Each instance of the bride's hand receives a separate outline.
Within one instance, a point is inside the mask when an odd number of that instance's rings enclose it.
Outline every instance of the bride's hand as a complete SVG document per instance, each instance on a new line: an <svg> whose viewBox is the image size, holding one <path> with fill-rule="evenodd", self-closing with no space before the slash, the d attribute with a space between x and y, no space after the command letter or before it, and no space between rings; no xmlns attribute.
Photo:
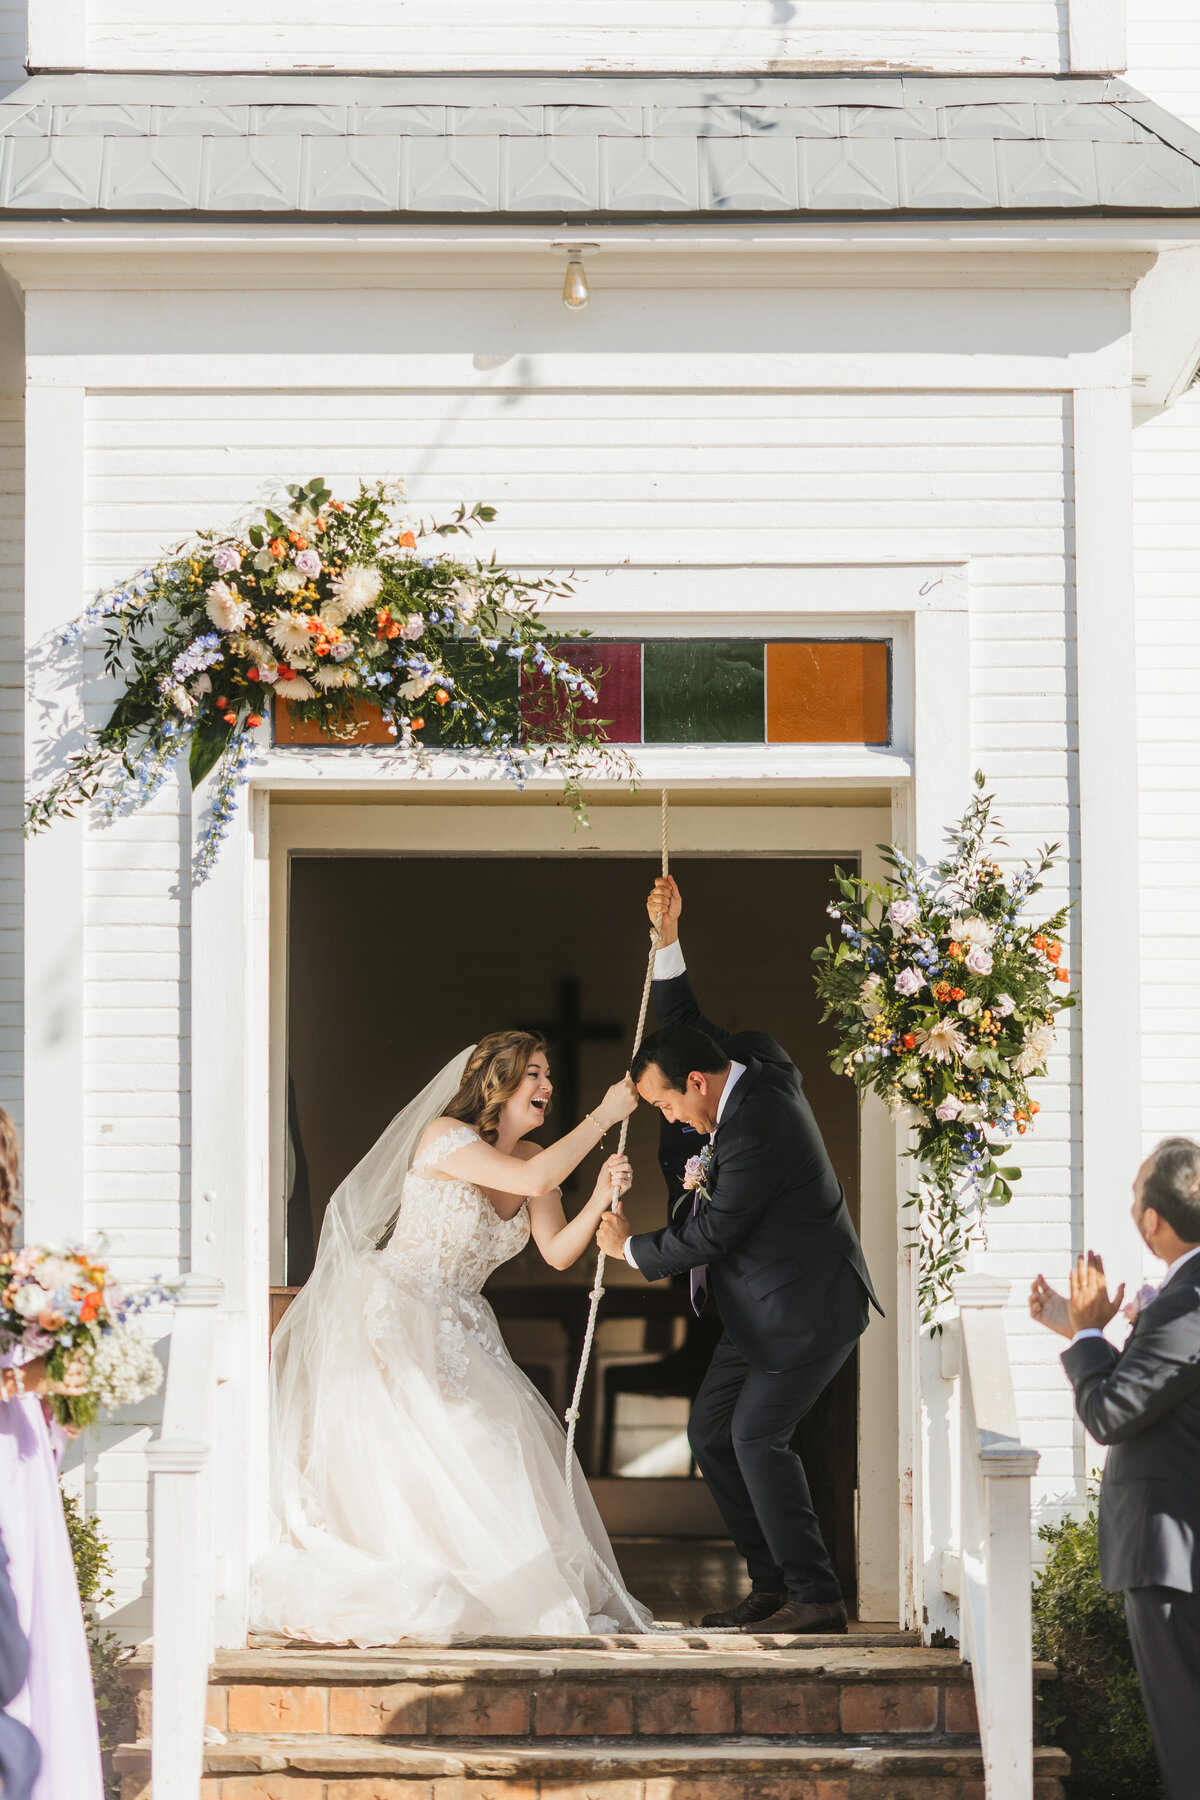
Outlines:
<svg viewBox="0 0 1200 1800"><path fill-rule="evenodd" d="M614 1154L607 1159L600 1169L591 1199L592 1203L605 1206L611 1203L615 1184L619 1196L627 1193L632 1185L633 1173L629 1158L622 1154Z"/></svg>
<svg viewBox="0 0 1200 1800"><path fill-rule="evenodd" d="M631 1078L628 1074L619 1082L615 1083L609 1088L594 1115L606 1130L633 1113L639 1103L639 1095Z"/></svg>

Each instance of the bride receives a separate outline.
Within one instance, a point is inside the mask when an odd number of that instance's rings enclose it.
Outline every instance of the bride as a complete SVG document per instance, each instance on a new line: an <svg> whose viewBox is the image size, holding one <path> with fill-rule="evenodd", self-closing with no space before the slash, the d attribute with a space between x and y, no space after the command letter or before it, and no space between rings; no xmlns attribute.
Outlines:
<svg viewBox="0 0 1200 1800"><path fill-rule="evenodd" d="M253 1568L253 1628L297 1639L368 1646L480 1636L573 1635L649 1628L650 1614L626 1592L613 1568L613 1553L584 1479L575 1472L576 1518L566 1492L563 1431L551 1408L511 1360L481 1289L490 1273L533 1241L551 1267L565 1270L590 1246L615 1182L623 1193L632 1181L627 1159L610 1156L584 1209L567 1223L558 1185L638 1101L629 1079L613 1085L579 1126L547 1148L524 1141L544 1122L552 1092L544 1041L534 1033L495 1032L454 1060L395 1120L333 1195L323 1223L316 1266L272 1339L270 1476L271 1546Z"/></svg>

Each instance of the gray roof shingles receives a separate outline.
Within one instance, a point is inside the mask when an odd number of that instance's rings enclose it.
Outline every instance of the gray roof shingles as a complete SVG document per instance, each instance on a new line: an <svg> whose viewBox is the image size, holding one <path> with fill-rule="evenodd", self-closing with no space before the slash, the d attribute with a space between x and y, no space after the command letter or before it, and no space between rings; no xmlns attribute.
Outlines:
<svg viewBox="0 0 1200 1800"><path fill-rule="evenodd" d="M311 76L128 76L87 74L33 78L0 99L0 216L169 214L411 217L567 221L728 216L784 218L834 214L1193 213L1200 211L1200 135L1116 79L1055 77L897 77L819 76L719 79Z"/></svg>

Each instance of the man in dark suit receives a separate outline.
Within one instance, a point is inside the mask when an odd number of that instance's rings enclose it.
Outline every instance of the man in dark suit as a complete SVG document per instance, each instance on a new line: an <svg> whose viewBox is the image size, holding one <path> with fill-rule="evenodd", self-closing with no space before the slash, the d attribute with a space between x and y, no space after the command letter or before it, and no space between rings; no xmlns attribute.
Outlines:
<svg viewBox="0 0 1200 1800"><path fill-rule="evenodd" d="M1078 1415L1094 1440L1111 1447L1101 1483L1098 1528L1101 1581L1108 1591L1122 1591L1133 1652L1166 1790L1172 1800L1191 1800L1200 1790L1200 1146L1183 1137L1163 1141L1139 1168L1134 1184L1133 1220L1149 1249L1169 1266L1158 1290L1142 1289L1130 1336L1119 1353L1104 1337L1104 1329L1120 1308L1125 1286L1110 1298L1100 1257L1080 1257L1071 1275L1069 1300L1037 1276L1029 1299L1032 1316L1071 1341L1061 1360L1073 1386Z"/></svg>
<svg viewBox="0 0 1200 1800"><path fill-rule="evenodd" d="M728 1033L701 1014L677 944L681 899L675 881L659 880L647 904L652 917L662 916L662 942L655 965L654 1000L662 1028L646 1039L631 1071L642 1099L657 1107L670 1128L693 1127L704 1165L692 1207L662 1230L634 1236L620 1211L605 1215L597 1238L603 1250L625 1258L651 1281L691 1270L694 1305L710 1284L724 1328L688 1422L691 1449L750 1573L751 1592L735 1609L706 1617L702 1624L783 1633L845 1631L847 1619L839 1585L821 1534L802 1463L790 1447L792 1434L851 1353L877 1300L848 1210L794 1065L778 1043L760 1032Z"/></svg>

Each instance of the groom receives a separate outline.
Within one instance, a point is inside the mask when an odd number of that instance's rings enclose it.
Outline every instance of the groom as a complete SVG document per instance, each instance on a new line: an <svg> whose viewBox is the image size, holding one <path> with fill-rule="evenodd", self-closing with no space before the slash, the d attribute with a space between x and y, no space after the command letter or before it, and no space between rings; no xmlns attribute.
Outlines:
<svg viewBox="0 0 1200 1800"><path fill-rule="evenodd" d="M821 1534L802 1463L790 1447L792 1434L851 1353L877 1300L845 1202L793 1062L774 1040L757 1032L730 1034L701 1015L677 939L682 900L674 879L658 880L647 904L652 918L662 915L662 942L655 962L654 1000L663 1027L644 1040L631 1071L639 1093L669 1125L694 1129L694 1204L663 1230L634 1236L620 1211L604 1215L596 1241L607 1254L622 1255L650 1281L689 1270L697 1312L710 1285L725 1328L690 1415L689 1437L693 1453L749 1572L753 1590L735 1608L706 1616L701 1625L790 1634L846 1631L847 1619L840 1588Z"/></svg>

